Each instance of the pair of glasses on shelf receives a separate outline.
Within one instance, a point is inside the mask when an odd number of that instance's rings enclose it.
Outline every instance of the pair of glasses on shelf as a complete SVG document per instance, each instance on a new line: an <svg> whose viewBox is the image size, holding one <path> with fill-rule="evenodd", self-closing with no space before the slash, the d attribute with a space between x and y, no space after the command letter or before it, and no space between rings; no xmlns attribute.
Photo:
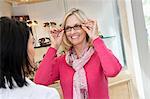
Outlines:
<svg viewBox="0 0 150 99"><path fill-rule="evenodd" d="M45 22L44 25L44 27L56 26L57 25L56 22Z"/></svg>

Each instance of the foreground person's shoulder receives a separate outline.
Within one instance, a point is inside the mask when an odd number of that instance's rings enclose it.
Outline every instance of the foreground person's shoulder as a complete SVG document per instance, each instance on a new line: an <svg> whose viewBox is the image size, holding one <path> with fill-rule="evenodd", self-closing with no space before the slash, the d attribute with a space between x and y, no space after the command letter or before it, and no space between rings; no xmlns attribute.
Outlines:
<svg viewBox="0 0 150 99"><path fill-rule="evenodd" d="M31 84L29 86L31 86L31 90L33 91L31 98L33 95L34 99L60 99L60 97L58 91L54 88L49 87L41 85L35 84L33 81L32 84L30 83L32 82L28 83Z"/></svg>

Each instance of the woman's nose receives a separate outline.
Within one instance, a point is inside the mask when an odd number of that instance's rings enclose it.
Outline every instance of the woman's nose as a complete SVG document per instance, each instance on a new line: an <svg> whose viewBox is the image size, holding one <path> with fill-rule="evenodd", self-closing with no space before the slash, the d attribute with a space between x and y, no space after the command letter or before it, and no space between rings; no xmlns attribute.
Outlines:
<svg viewBox="0 0 150 99"><path fill-rule="evenodd" d="M71 33L72 35L75 31L74 28L71 28L70 34Z"/></svg>

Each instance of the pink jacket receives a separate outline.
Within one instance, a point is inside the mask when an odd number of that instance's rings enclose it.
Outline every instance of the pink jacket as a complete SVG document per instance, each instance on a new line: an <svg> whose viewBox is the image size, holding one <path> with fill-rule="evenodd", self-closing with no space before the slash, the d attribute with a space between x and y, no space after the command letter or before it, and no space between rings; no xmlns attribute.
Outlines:
<svg viewBox="0 0 150 99"><path fill-rule="evenodd" d="M98 38L93 41L93 45L95 49L95 51L91 58L86 64L84 67L85 69L88 87L88 99L109 99L108 88L108 84L107 77L113 77L117 75L120 71L122 67L118 60L117 59L111 52L111 51L107 49L104 43L101 39L102 38ZM49 49L39 67L39 68L36 73L35 77L34 82L38 84L46 85L46 86L53 83L54 81L59 80L60 80L60 82L63 92L64 99L73 99L73 81L74 69L66 63L65 59L65 55L63 55L59 57L55 57L57 50L53 48L49 48Z"/></svg>

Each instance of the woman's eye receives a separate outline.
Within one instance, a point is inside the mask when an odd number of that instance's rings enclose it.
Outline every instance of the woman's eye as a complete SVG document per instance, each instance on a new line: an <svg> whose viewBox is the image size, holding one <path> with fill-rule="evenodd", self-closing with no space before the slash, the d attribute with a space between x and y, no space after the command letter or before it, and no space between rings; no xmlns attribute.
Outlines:
<svg viewBox="0 0 150 99"><path fill-rule="evenodd" d="M75 25L74 28L76 30L81 29L81 25Z"/></svg>

